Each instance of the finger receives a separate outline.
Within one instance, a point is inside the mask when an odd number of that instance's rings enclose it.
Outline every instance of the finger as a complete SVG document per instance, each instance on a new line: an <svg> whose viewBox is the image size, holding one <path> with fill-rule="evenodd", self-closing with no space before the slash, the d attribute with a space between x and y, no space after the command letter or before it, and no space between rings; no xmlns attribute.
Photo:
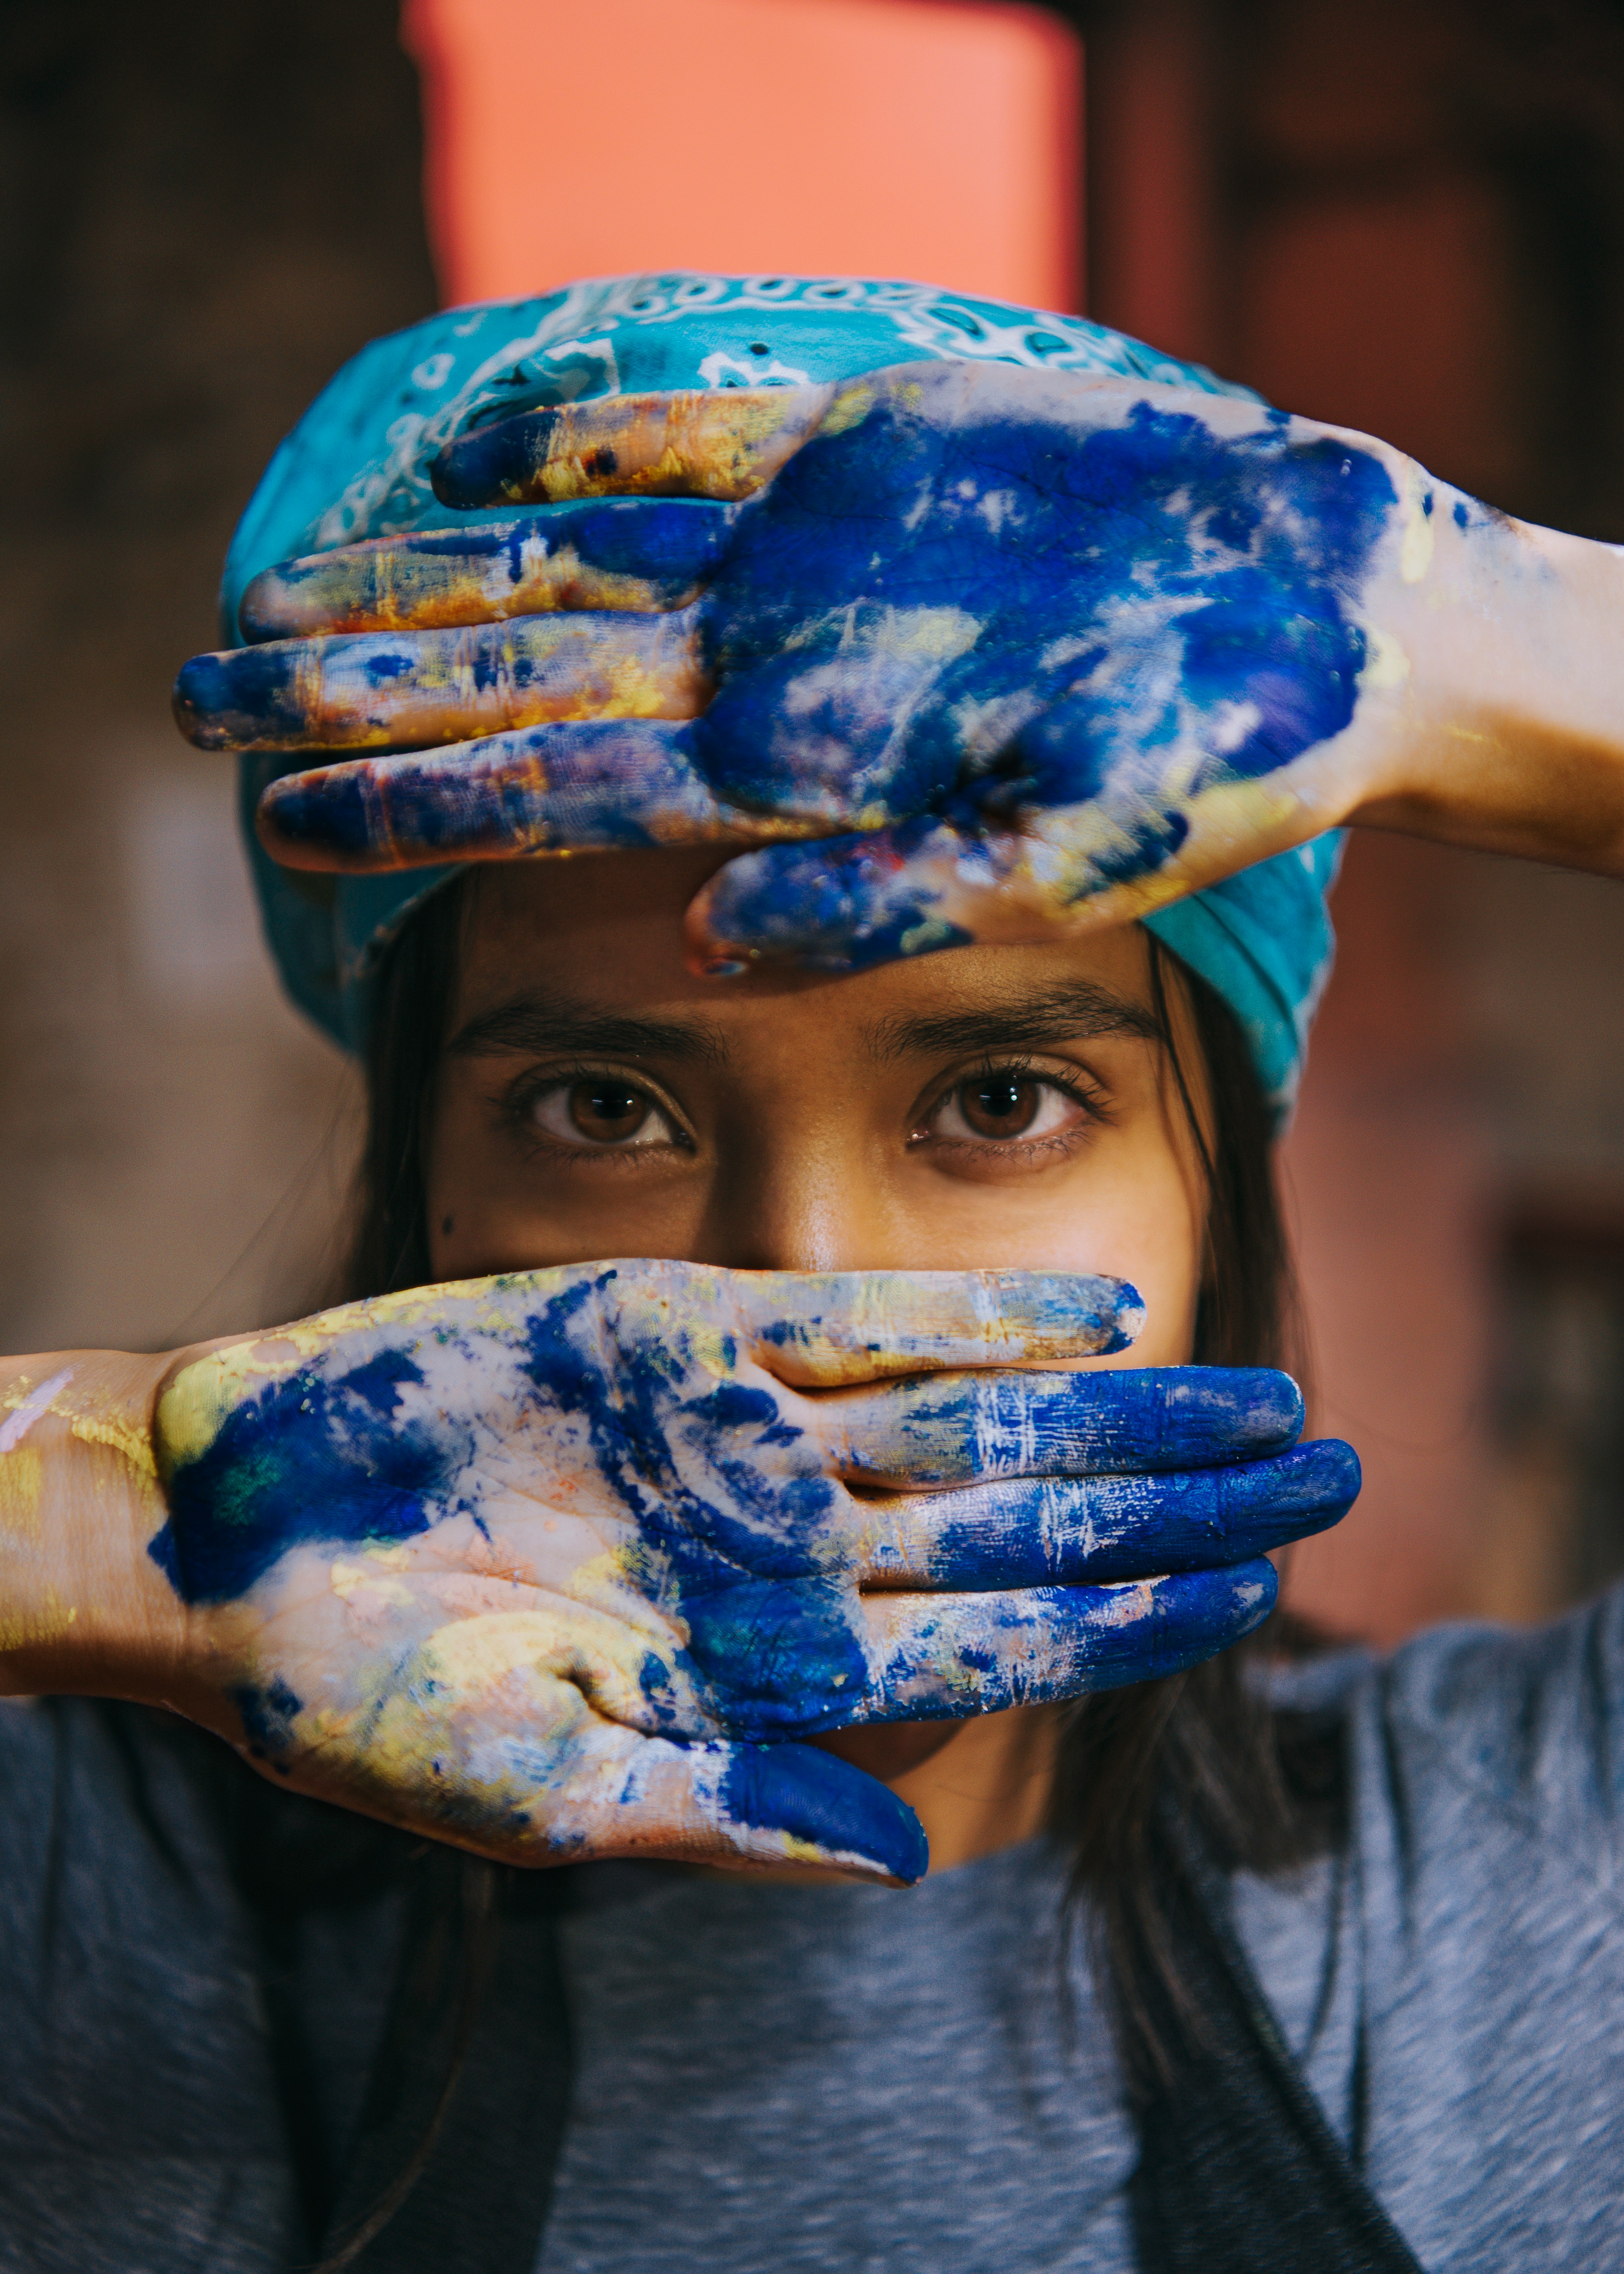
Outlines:
<svg viewBox="0 0 1624 2274"><path fill-rule="evenodd" d="M553 1784L522 1808L538 1852L519 1859L543 1862L640 1857L699 1863L822 1868L893 1884L912 1884L924 1875L929 1860L925 1834L912 1810L876 1780L831 1756L801 1744L763 1745L713 1741L688 1744L644 1737L614 1724L595 1723L590 1754L575 1767L562 1789Z"/></svg>
<svg viewBox="0 0 1624 2274"><path fill-rule="evenodd" d="M1154 1574L1231 1566L1336 1524L1360 1490L1360 1466L1351 1448L1335 1440L1302 1445L1281 1456L1230 1466L1172 1473L1025 1480L853 1503L854 1569L861 1582L870 1586L982 1589L1127 1580Z"/></svg>
<svg viewBox="0 0 1624 2274"><path fill-rule="evenodd" d="M1073 1698L1177 1672L1229 1647L1259 1625L1274 1606L1279 1584L1273 1564L1260 1558L1229 1569L1177 1574L1117 1585L1035 1588L1000 1593L920 1596L883 1593L865 1596L878 1671L851 1719L863 1721L960 1716Z"/></svg>
<svg viewBox="0 0 1624 2274"><path fill-rule="evenodd" d="M1236 1463L1282 1451L1294 1443L1304 1421L1301 1395L1289 1376L1273 1369L1184 1367L1076 1373L1021 1371L1024 1344L1015 1360L987 1355L978 1362L997 1372L939 1372L849 1389L837 1398L811 1401L811 1421L832 1464L850 1480L929 1487L985 1483L999 1478L1171 1472ZM1047 1281L1056 1320L1064 1317L1065 1278ZM1105 1316L1103 1299L1094 1298L1096 1316ZM944 1359L943 1367L963 1366L963 1359Z"/></svg>
<svg viewBox="0 0 1624 2274"><path fill-rule="evenodd" d="M1129 1283L1101 1275L991 1272L753 1273L731 1275L733 1293L758 1362L784 1381L799 1386L829 1388L952 1367L1038 1366L1120 1351L1132 1343L1143 1324L1143 1302Z"/></svg>
<svg viewBox="0 0 1624 2274"><path fill-rule="evenodd" d="M264 570L248 584L237 611L242 634L251 643L298 635L451 627L555 610L658 611L687 606L716 570L733 519L725 508L708 502L610 499L560 507L553 511L380 538L284 562Z"/></svg>
<svg viewBox="0 0 1624 2274"><path fill-rule="evenodd" d="M267 787L259 808L256 826L271 856L291 868L350 873L390 870L448 859L501 858L554 851L643 847L746 840L761 834L759 823L718 802L692 760L689 726L652 720L625 720L542 727L412 756L365 759L282 777Z"/></svg>
<svg viewBox="0 0 1624 2274"><path fill-rule="evenodd" d="M727 862L696 894L685 919L690 967L703 976L733 977L763 962L846 973L967 944L1033 944L1116 926L1301 841L1327 825L1324 809L1282 772L1260 783L1221 783L1192 796L1118 797L1021 815L1019 829L928 817L868 832L767 846Z"/></svg>
<svg viewBox="0 0 1624 2274"><path fill-rule="evenodd" d="M943 821L922 819L867 833L823 838L816 844L772 846L730 862L703 886L688 908L686 925L690 964L696 972L714 977L735 976L763 960L846 972L969 943L981 936L975 926L998 917L1009 861L1004 846L972 836ZM1042 929L1029 922L1021 937L1042 937Z"/></svg>
<svg viewBox="0 0 1624 2274"><path fill-rule="evenodd" d="M763 485L816 428L838 393L833 385L626 395L522 414L469 433L444 448L431 471L434 493L443 504L465 509L510 502L558 502L614 493L688 494L730 501L747 497Z"/></svg>
<svg viewBox="0 0 1624 2274"><path fill-rule="evenodd" d="M688 719L703 710L711 689L699 660L691 612L644 617L575 614L529 617L510 623L440 631L366 634L273 643L194 657L184 666L174 686L174 714L183 734L200 749L260 749L425 748L557 720L632 718Z"/></svg>
<svg viewBox="0 0 1624 2274"><path fill-rule="evenodd" d="M1029 944L1125 921L1191 886L1182 863L1177 885L1159 874L1189 819L1146 817L1129 827L1093 804L1045 816L1029 832L972 827L929 816L867 833L825 838L815 843L771 845L728 862L695 895L686 921L690 964L705 976L732 977L764 960L843 973L968 944Z"/></svg>

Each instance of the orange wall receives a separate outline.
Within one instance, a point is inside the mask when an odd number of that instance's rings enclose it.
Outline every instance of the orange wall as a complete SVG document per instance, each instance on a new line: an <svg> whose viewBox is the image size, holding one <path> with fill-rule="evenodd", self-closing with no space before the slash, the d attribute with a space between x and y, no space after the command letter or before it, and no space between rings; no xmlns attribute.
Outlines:
<svg viewBox="0 0 1624 2274"><path fill-rule="evenodd" d="M447 304L536 291L578 276L673 266L748 273L865 274L919 278L1064 311L1080 307L1080 47L1043 9L944 0L406 0L402 37L424 75L430 230Z"/></svg>

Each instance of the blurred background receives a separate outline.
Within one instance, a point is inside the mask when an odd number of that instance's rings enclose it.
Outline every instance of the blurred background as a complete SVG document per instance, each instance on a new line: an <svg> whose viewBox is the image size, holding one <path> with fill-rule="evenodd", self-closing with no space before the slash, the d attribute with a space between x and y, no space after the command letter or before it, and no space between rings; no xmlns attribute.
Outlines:
<svg viewBox="0 0 1624 2274"><path fill-rule="evenodd" d="M339 1056L278 998L247 893L225 764L181 745L169 721L168 684L186 654L214 644L214 587L229 531L275 440L351 351L446 301L546 288L575 274L664 266L917 275L1088 313L1248 381L1289 408L1381 433L1453 481L1519 515L1624 542L1624 4L1613 0L1193 0L1039 7L915 0L9 0L0 17L0 384L8 439L1 493L0 1347L158 1346L284 1317L322 1296L352 1170L357 1100ZM1624 900L1615 885L1365 834L1353 842L1336 901L1342 949L1284 1171L1304 1284L1320 1423L1358 1444L1368 1487L1340 1532L1297 1553L1289 1598L1323 1626L1386 1640L1442 1615L1538 1617L1624 1569Z"/></svg>

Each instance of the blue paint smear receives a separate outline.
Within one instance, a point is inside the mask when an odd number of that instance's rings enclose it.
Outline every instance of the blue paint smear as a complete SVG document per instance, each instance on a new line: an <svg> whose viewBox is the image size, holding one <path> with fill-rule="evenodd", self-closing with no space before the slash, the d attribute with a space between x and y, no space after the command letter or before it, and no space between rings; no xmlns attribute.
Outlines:
<svg viewBox="0 0 1624 2274"><path fill-rule="evenodd" d="M1075 703L1065 734L1018 738L1039 802L1094 795L1109 772L1143 684L1092 679L1111 616L1126 604L1174 604L1184 645L1181 692L1198 705L1255 702L1261 721L1237 748L1211 752L1209 779L1247 778L1270 771L1349 723L1365 646L1350 608L1396 499L1381 462L1331 437L1293 440L1278 414L1252 436L1221 438L1200 418L1138 404L1124 426L1087 433L1030 418L938 425L889 399L845 434L813 440L739 516L736 535L705 604L706 662L725 680L748 674L748 684L724 688L705 719L704 770L718 790L747 803L805 796L805 750L818 736L778 737L780 690L811 665L850 650L864 610L954 606L981 622L975 646L946 666L883 660L850 675L866 683L813 720L846 746L831 761L847 795L882 788L895 816L941 809L957 792L971 817L982 808L963 764L956 708L1022 686ZM1093 637L1098 646L1041 666L1046 646ZM924 699L899 723L898 700L922 690ZM1142 747L1147 729L1136 711L1132 740Z"/></svg>
<svg viewBox="0 0 1624 2274"><path fill-rule="evenodd" d="M733 516L698 617L703 659L720 690L704 716L678 732L594 742L589 727L545 727L513 756L544 755L560 787L550 799L485 781L447 799L442 783L391 783L390 826L428 852L516 840L542 817L581 844L650 842L650 809L693 803L695 785L743 808L790 808L839 823L858 810L903 825L878 844L776 848L726 870L714 888L718 929L781 950L841 930L854 941L842 968L963 942L909 887L905 863L940 821L974 842L1030 810L1105 800L1125 840L1094 883L1127 879L1163 866L1185 840L1190 799L1218 783L1266 776L1342 731L1351 719L1366 647L1353 607L1396 498L1381 461L1331 437L1296 437L1278 413L1251 436L1219 437L1199 417L1138 403L1124 425L1088 433L1030 418L938 421L887 397L844 434L816 437ZM278 809L285 832L356 852L371 842L362 792L336 784L297 812ZM470 497L532 451L531 423L520 419L460 443ZM974 629L973 644L951 662L889 636L895 623L922 609L955 610ZM966 721L1017 696L1042 706L990 754L966 748ZM1199 756L1188 787L1162 787L1153 761L1177 734L1193 735ZM584 804L571 764L618 747L623 764Z"/></svg>
<svg viewBox="0 0 1624 2274"><path fill-rule="evenodd" d="M729 1768L721 1793L726 1816L738 1824L780 1831L831 1850L855 1852L882 1864L892 1877L911 1884L924 1877L929 1866L929 1845L914 1812L880 1783L833 1756L803 1745L739 1748Z"/></svg>
<svg viewBox="0 0 1624 2274"><path fill-rule="evenodd" d="M294 1723L304 1702L281 1675L274 1675L267 1685L246 1684L233 1688L228 1695L238 1712L248 1743L248 1751L253 1758L268 1759L280 1767L277 1757L290 1749Z"/></svg>
<svg viewBox="0 0 1624 2274"><path fill-rule="evenodd" d="M643 848L668 847L684 819L696 841L714 833L718 809L693 764L691 725L623 719L538 727L480 739L413 761L393 762L377 773L367 764L274 784L262 809L273 819L279 840L353 855L374 852L380 842L410 846L420 855L536 850L548 845ZM548 772L552 787L538 800L525 781L532 755ZM481 774L470 771L494 760L498 765Z"/></svg>
<svg viewBox="0 0 1624 2274"><path fill-rule="evenodd" d="M801 1434L781 1419L776 1398L756 1387L727 1383L690 1400L678 1397L685 1368L678 1344L621 1345L611 1382L590 1336L577 1344L571 1329L598 1291L584 1280L553 1299L526 1325L526 1370L545 1404L585 1421L600 1472L639 1528L635 1574L644 1593L687 1623L686 1671L735 1730L759 1734L805 1726L808 1698L857 1697L868 1675L838 1571L828 1566L821 1532L837 1496L808 1446L804 1476L768 1475L751 1457L757 1448L792 1446Z"/></svg>
<svg viewBox="0 0 1624 2274"><path fill-rule="evenodd" d="M528 1382L537 1413L579 1420L598 1474L634 1528L625 1576L682 1637L672 1673L650 1652L639 1669L648 1731L682 1738L718 1728L741 1738L781 1740L867 1719L942 1716L955 1697L935 1679L935 1643L906 1644L876 1691L866 1653L868 1626L850 1581L837 1487L822 1472L822 1457L766 1384L719 1381L693 1359L682 1324L620 1340L605 1367L604 1294L618 1274L608 1269L581 1276L514 1324L492 1357ZM1144 1465L1215 1454L1229 1463L1290 1442L1302 1419L1296 1387L1267 1370L1169 1370L1110 1375L976 1372L901 1384L886 1426L898 1472L946 1481L996 1477L1002 1462L1020 1487L966 1516L942 1550L948 1585L980 1589L1087 1573L1086 1514L1076 1502L1034 1505L1032 1474L1121 1465L1129 1474L1115 1542L1103 1527L1104 1570L1115 1545L1137 1575L1198 1556L1219 1564L1161 1581L1154 1615L1120 1626L1114 1600L1094 1586L1040 1585L988 1607L956 1647L958 1671L980 1682L976 1709L1145 1678L1204 1657L1255 1623L1259 1585L1273 1588L1271 1567L1244 1560L1262 1541L1318 1527L1355 1472L1344 1448L1313 1449L1267 1475L1237 1467L1160 1479ZM170 1515L149 1551L190 1603L238 1599L297 1545L398 1541L453 1511L478 1513L458 1492L476 1448L473 1426L404 1395L425 1379L410 1349L387 1349L347 1364L342 1347L241 1398L206 1450L166 1475ZM267 1691L240 1705L267 1752L284 1738L298 1700ZM1030 1692L1024 1640L1041 1622L1049 1671Z"/></svg>
<svg viewBox="0 0 1624 2274"><path fill-rule="evenodd" d="M461 681L476 697L500 693L506 701L521 703L533 689L555 696L571 674L590 669L594 636L625 636L626 614L583 610L543 613L453 629L353 633L278 642L192 658L174 682L173 712L182 733L199 748L357 748L385 734L395 749L441 742L449 686ZM410 699L425 681L430 688L427 717Z"/></svg>
<svg viewBox="0 0 1624 2274"><path fill-rule="evenodd" d="M1290 1377L1274 1369L1190 1367L1064 1374L996 1370L944 1378L926 1374L898 1386L893 1401L902 1411L889 1428L898 1464L917 1485L963 1486L999 1473L1139 1475L1253 1462L1294 1445L1304 1420L1301 1393Z"/></svg>
<svg viewBox="0 0 1624 2274"><path fill-rule="evenodd" d="M1268 1549L1326 1530L1344 1517L1361 1488L1360 1465L1350 1445L1322 1440L1271 1459L1175 1475L1022 1480L972 1491L963 1520L947 1524L930 1558L930 1577L938 1586L974 1588L982 1584L990 1552L1000 1548L1001 1576L1011 1587L1059 1582L1099 1584L1138 1578L1151 1566L1167 1571L1215 1570L1253 1560Z"/></svg>
<svg viewBox="0 0 1624 2274"><path fill-rule="evenodd" d="M236 748L262 741L289 741L303 733L307 724L303 706L295 698L295 665L284 646L246 649L194 656L184 665L174 683L171 708L182 733L199 748Z"/></svg>
<svg viewBox="0 0 1624 2274"><path fill-rule="evenodd" d="M475 425L442 448L431 471L434 493L440 503L454 509L475 509L523 492L546 461L550 440L560 422L557 409L541 406ZM615 451L605 446L594 453L587 471L608 477L616 471Z"/></svg>
<svg viewBox="0 0 1624 2274"><path fill-rule="evenodd" d="M1201 417L1137 403L1123 425L1083 433L1060 418L929 417L896 394L843 433L813 438L756 496L716 523L715 572L695 610L701 660L719 690L703 717L682 727L554 725L462 748L483 763L477 778L432 767L391 775L386 798L344 779L275 802L283 836L352 855L403 842L425 856L563 844L635 846L669 838L672 817L713 814L716 800L748 809L790 809L838 831L855 818L898 825L880 840L773 847L729 865L712 885L711 921L719 937L825 961L831 932L851 944L831 960L841 969L963 943L965 932L937 920L906 865L942 824L970 858L1027 813L1101 802L1122 841L1075 889L1133 878L1165 866L1187 838L1191 801L1218 784L1265 777L1342 732L1352 717L1366 649L1355 606L1396 500L1382 462L1330 436L1296 435L1280 413L1239 438L1216 435ZM524 420L467 438L482 481L534 440ZM948 611L967 644L953 657L908 635L922 611ZM1177 741L1178 779L1164 769Z"/></svg>
<svg viewBox="0 0 1624 2274"><path fill-rule="evenodd" d="M229 1412L214 1441L197 1460L177 1465L165 1480L170 1515L147 1551L188 1603L219 1603L243 1596L289 1548L302 1542L390 1543L421 1533L432 1521L425 1500L447 1489L472 1455L472 1431L444 1417L402 1420L398 1389L423 1379L409 1353L386 1350L356 1367L332 1374L314 1365L246 1398Z"/></svg>
<svg viewBox="0 0 1624 2274"><path fill-rule="evenodd" d="M1260 1558L1228 1570L1171 1574L1160 1584L1150 1616L1125 1628L1105 1627L1087 1634L1086 1688L1092 1691L1163 1677L1207 1660L1255 1630L1274 1608L1280 1579L1273 1563ZM1061 1590L1062 1600L1087 1593L1087 1590Z"/></svg>

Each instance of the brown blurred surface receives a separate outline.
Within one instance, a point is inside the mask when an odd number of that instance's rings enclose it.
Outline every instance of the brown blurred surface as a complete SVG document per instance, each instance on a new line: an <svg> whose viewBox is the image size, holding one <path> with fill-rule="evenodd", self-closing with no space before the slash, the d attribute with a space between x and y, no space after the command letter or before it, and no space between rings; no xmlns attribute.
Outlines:
<svg viewBox="0 0 1624 2274"><path fill-rule="evenodd" d="M137 10L106 0L11 0L0 32L0 254L4 268L0 381L11 442L0 498L0 664L4 688L0 853L0 1344L14 1350L87 1343L161 1345L309 1305L347 1169L349 1093L337 1055L281 1001L262 952L237 846L229 762L190 752L169 720L168 685L187 653L215 644L214 596L228 535L275 441L339 363L370 337L418 317L436 302L419 215L417 82L395 42L393 0L170 0Z"/></svg>
<svg viewBox="0 0 1624 2274"><path fill-rule="evenodd" d="M1368 834L1353 839L1335 906L1341 945L1285 1166L1313 1353L1317 1424L1352 1439L1365 1463L1365 1494L1337 1532L1294 1552L1287 1588L1294 1608L1331 1628L1393 1638L1425 1620L1463 1613L1537 1618L1624 1569L1624 893L1614 885ZM1090 312L1244 379L1288 408L1382 434L1461 486L1528 518L1624 539L1624 11L1605 0L1108 0L1071 11L1087 36Z"/></svg>
<svg viewBox="0 0 1624 2274"><path fill-rule="evenodd" d="M115 8L109 0L11 0L0 34L5 309L0 373L10 434L4 519L0 1065L0 1339L11 1349L109 1341L151 1346L275 1316L318 1295L354 1141L353 1096L336 1055L280 1001L257 943L222 764L188 752L169 726L166 689L179 660L213 640L213 589L229 531L278 435L350 351L434 305L418 207L417 89L395 40L393 0ZM1599 0L1134 2L1064 10L1088 35L1089 253L1094 312L1245 378L1291 408L1380 430L1451 478L1529 516L1624 539L1624 14ZM1370 1484L1340 1532L1298 1553L1289 1583L1297 1606L1331 1626L1386 1637L1457 1610L1534 1617L1624 1568L1624 894L1612 885L1371 836L1354 843L1336 907L1343 943L1287 1165L1316 1358L1319 1419L1359 1445Z"/></svg>

